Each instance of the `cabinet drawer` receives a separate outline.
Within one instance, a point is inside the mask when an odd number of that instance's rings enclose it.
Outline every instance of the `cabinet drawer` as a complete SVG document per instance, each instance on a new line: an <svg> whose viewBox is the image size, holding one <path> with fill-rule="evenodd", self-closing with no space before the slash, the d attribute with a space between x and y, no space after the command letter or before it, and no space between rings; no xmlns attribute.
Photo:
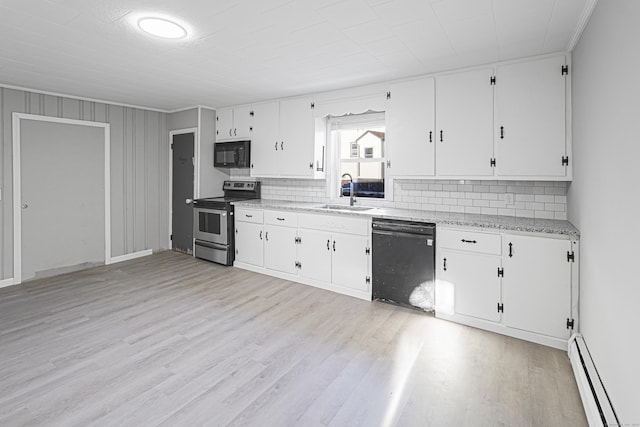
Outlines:
<svg viewBox="0 0 640 427"><path fill-rule="evenodd" d="M347 234L352 234L365 236L369 236L369 220L365 219L345 216L329 215L301 214L299 215L300 228L310 229L331 232L337 232Z"/></svg>
<svg viewBox="0 0 640 427"><path fill-rule="evenodd" d="M439 247L481 253L499 255L501 254L501 238L500 234L460 230L442 229L438 229L436 236Z"/></svg>
<svg viewBox="0 0 640 427"><path fill-rule="evenodd" d="M235 220L241 222L245 222L256 223L263 224L263 210L258 210L242 208L235 208Z"/></svg>
<svg viewBox="0 0 640 427"><path fill-rule="evenodd" d="M298 227L298 214L294 212L280 211L264 211L264 220L265 224L269 224L274 225L290 227Z"/></svg>

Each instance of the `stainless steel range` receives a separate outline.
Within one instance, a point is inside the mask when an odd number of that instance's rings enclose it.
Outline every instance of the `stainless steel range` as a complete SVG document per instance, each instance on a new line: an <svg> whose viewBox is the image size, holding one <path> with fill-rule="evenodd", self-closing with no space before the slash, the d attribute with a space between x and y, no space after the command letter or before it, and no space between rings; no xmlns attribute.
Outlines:
<svg viewBox="0 0 640 427"><path fill-rule="evenodd" d="M260 181L224 181L223 188L224 196L218 197L197 199L193 201L194 211L194 229L195 247L194 256L228 266L233 264L234 258L234 208L231 202L260 198Z"/></svg>

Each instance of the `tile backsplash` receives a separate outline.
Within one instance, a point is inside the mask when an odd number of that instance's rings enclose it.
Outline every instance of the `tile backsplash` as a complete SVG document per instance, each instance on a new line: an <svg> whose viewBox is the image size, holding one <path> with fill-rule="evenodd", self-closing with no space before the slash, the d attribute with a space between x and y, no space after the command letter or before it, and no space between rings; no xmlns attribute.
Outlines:
<svg viewBox="0 0 640 427"><path fill-rule="evenodd" d="M537 181L491 181L469 180L435 180L431 179L415 180L394 179L393 200L384 201L368 199L365 204L386 207L422 210L512 216L563 220L567 220L567 182ZM326 180L281 179L277 178L262 178L262 198L303 202L326 203L331 201L327 193ZM231 179L242 179L248 177L248 172L232 170ZM513 198L513 204L508 198Z"/></svg>

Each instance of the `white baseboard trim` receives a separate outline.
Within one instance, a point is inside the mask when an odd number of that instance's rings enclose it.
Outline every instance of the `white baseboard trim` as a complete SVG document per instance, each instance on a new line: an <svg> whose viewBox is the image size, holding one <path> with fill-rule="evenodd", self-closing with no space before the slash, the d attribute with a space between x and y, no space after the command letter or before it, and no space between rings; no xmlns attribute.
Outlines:
<svg viewBox="0 0 640 427"><path fill-rule="evenodd" d="M143 251L112 257L104 264L108 265L112 264L126 261L150 255L154 252L150 249L148 249Z"/></svg>
<svg viewBox="0 0 640 427"><path fill-rule="evenodd" d="M0 280L0 288L11 286L15 284L13 278L8 278L10 279L6 279Z"/></svg>

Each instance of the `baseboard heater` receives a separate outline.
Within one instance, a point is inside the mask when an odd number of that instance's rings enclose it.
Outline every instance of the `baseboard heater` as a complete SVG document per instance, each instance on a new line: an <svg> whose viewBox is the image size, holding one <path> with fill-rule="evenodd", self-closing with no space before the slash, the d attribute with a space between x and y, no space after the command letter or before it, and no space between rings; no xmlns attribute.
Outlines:
<svg viewBox="0 0 640 427"><path fill-rule="evenodd" d="M620 424L610 400L591 357L582 335L578 334L574 334L569 341L569 346L568 350L569 356L587 418L590 427L601 426L619 426Z"/></svg>

